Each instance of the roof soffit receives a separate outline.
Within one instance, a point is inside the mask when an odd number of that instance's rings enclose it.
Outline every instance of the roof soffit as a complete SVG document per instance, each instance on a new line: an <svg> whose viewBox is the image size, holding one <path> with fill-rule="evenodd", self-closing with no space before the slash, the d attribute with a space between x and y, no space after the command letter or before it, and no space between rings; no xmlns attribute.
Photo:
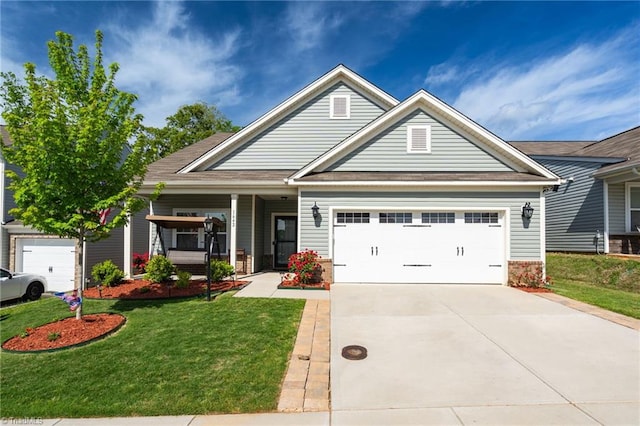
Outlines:
<svg viewBox="0 0 640 426"><path fill-rule="evenodd" d="M554 179L558 178L555 174L490 132L424 90L420 90L416 93L346 139L327 152L308 164L289 178L294 180L302 177L311 172L318 172L334 163L366 142L387 129L417 109L421 109L435 119L449 126L456 132L477 145L491 155L519 172L531 172Z"/></svg>
<svg viewBox="0 0 640 426"><path fill-rule="evenodd" d="M204 170L238 147L247 142L303 105L315 96L333 85L342 82L385 109L390 109L400 102L396 99L343 65L338 65L337 67L313 82L275 107L228 139L224 142L193 161L177 173L186 173L197 170Z"/></svg>

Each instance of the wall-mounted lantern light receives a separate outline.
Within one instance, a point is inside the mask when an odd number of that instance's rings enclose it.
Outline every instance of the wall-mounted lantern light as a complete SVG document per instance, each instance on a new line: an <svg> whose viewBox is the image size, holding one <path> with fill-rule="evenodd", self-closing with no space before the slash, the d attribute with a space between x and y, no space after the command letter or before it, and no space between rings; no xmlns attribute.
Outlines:
<svg viewBox="0 0 640 426"><path fill-rule="evenodd" d="M319 207L318 207L316 202L313 203L315 204L311 207L313 218L316 219L317 219L319 215Z"/></svg>
<svg viewBox="0 0 640 426"><path fill-rule="evenodd" d="M523 217L528 220L529 220L532 218L534 210L530 205L530 202L526 202L524 206L522 208L522 217Z"/></svg>

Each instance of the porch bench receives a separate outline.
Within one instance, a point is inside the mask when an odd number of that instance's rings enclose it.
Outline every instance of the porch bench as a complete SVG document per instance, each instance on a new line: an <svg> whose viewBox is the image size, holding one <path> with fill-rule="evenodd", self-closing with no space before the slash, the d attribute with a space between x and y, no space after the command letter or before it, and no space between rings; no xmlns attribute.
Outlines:
<svg viewBox="0 0 640 426"><path fill-rule="evenodd" d="M189 250L170 248L168 248L166 257L175 265L177 269L190 272L195 275L206 275L206 264L205 262L206 250Z"/></svg>

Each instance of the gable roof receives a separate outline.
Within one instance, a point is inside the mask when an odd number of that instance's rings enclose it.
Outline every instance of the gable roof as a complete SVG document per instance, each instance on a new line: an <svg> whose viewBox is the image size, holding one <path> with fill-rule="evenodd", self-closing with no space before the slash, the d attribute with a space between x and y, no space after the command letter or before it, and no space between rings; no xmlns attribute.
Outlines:
<svg viewBox="0 0 640 426"><path fill-rule="evenodd" d="M606 166L597 171L593 176L602 176L614 173L633 170L637 174L640 167L640 126L639 126L613 136L591 145L585 148L581 151L582 155L589 156L607 157L611 156L627 158L626 160L619 163Z"/></svg>
<svg viewBox="0 0 640 426"><path fill-rule="evenodd" d="M173 153L150 164L145 177L145 181L151 180L156 181L160 181L170 179L181 169L193 161L193 159L201 156L226 140L234 134L232 133L216 133L198 142L188 146Z"/></svg>
<svg viewBox="0 0 640 426"><path fill-rule="evenodd" d="M391 125L418 108L422 109L439 120L451 126L465 137L478 143L488 152L506 160L516 172L536 174L552 180L559 180L559 177L525 155L459 112L424 90L420 90L413 95L388 111L308 164L290 177L289 182L298 180L309 174L319 171L322 167L332 164L383 131Z"/></svg>
<svg viewBox="0 0 640 426"><path fill-rule="evenodd" d="M399 101L346 67L341 64L305 87L234 135L212 149L204 153L181 169L178 173L188 173L209 166L220 156L225 154L245 142L302 105L317 94L337 83L342 82L361 91L386 110L398 104Z"/></svg>
<svg viewBox="0 0 640 426"><path fill-rule="evenodd" d="M539 141L510 141L509 144L528 155L555 156L566 156L578 151L592 144L597 141L547 141L543 142Z"/></svg>

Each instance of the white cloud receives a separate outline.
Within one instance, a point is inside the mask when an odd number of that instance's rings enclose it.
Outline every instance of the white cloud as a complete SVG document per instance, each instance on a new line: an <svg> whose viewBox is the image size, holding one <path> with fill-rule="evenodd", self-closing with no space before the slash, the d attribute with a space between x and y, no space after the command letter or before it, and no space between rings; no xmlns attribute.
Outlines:
<svg viewBox="0 0 640 426"><path fill-rule="evenodd" d="M637 60L638 54L638 26L634 26L599 44L581 44L559 54L518 64L501 64L484 68L476 67L473 72L458 72L464 66L457 63L441 64L430 69L426 81L435 85L451 83L463 86L452 105L465 114L505 139L561 139L566 137L591 139L606 136L608 131L616 132L637 125L640 121L640 65ZM599 129L597 135L592 133Z"/></svg>
<svg viewBox="0 0 640 426"><path fill-rule="evenodd" d="M318 47L328 35L342 25L343 19L336 14L329 14L321 3L296 2L292 2L287 5L285 17L285 29L289 34L295 50L299 52L309 50Z"/></svg>
<svg viewBox="0 0 640 426"><path fill-rule="evenodd" d="M182 105L203 101L214 104L223 111L225 106L233 105L240 102L238 86L243 71L232 61L238 49L240 31L236 29L227 31L214 40L192 28L189 16L180 2L158 2L153 4L154 10L150 21L132 29L120 23L110 23L105 39L105 45L108 38L116 38L116 47L105 48L105 52L117 52L107 60L120 63L117 81L119 88L138 94L137 111L145 115L145 125L163 126L165 117L173 114Z"/></svg>

